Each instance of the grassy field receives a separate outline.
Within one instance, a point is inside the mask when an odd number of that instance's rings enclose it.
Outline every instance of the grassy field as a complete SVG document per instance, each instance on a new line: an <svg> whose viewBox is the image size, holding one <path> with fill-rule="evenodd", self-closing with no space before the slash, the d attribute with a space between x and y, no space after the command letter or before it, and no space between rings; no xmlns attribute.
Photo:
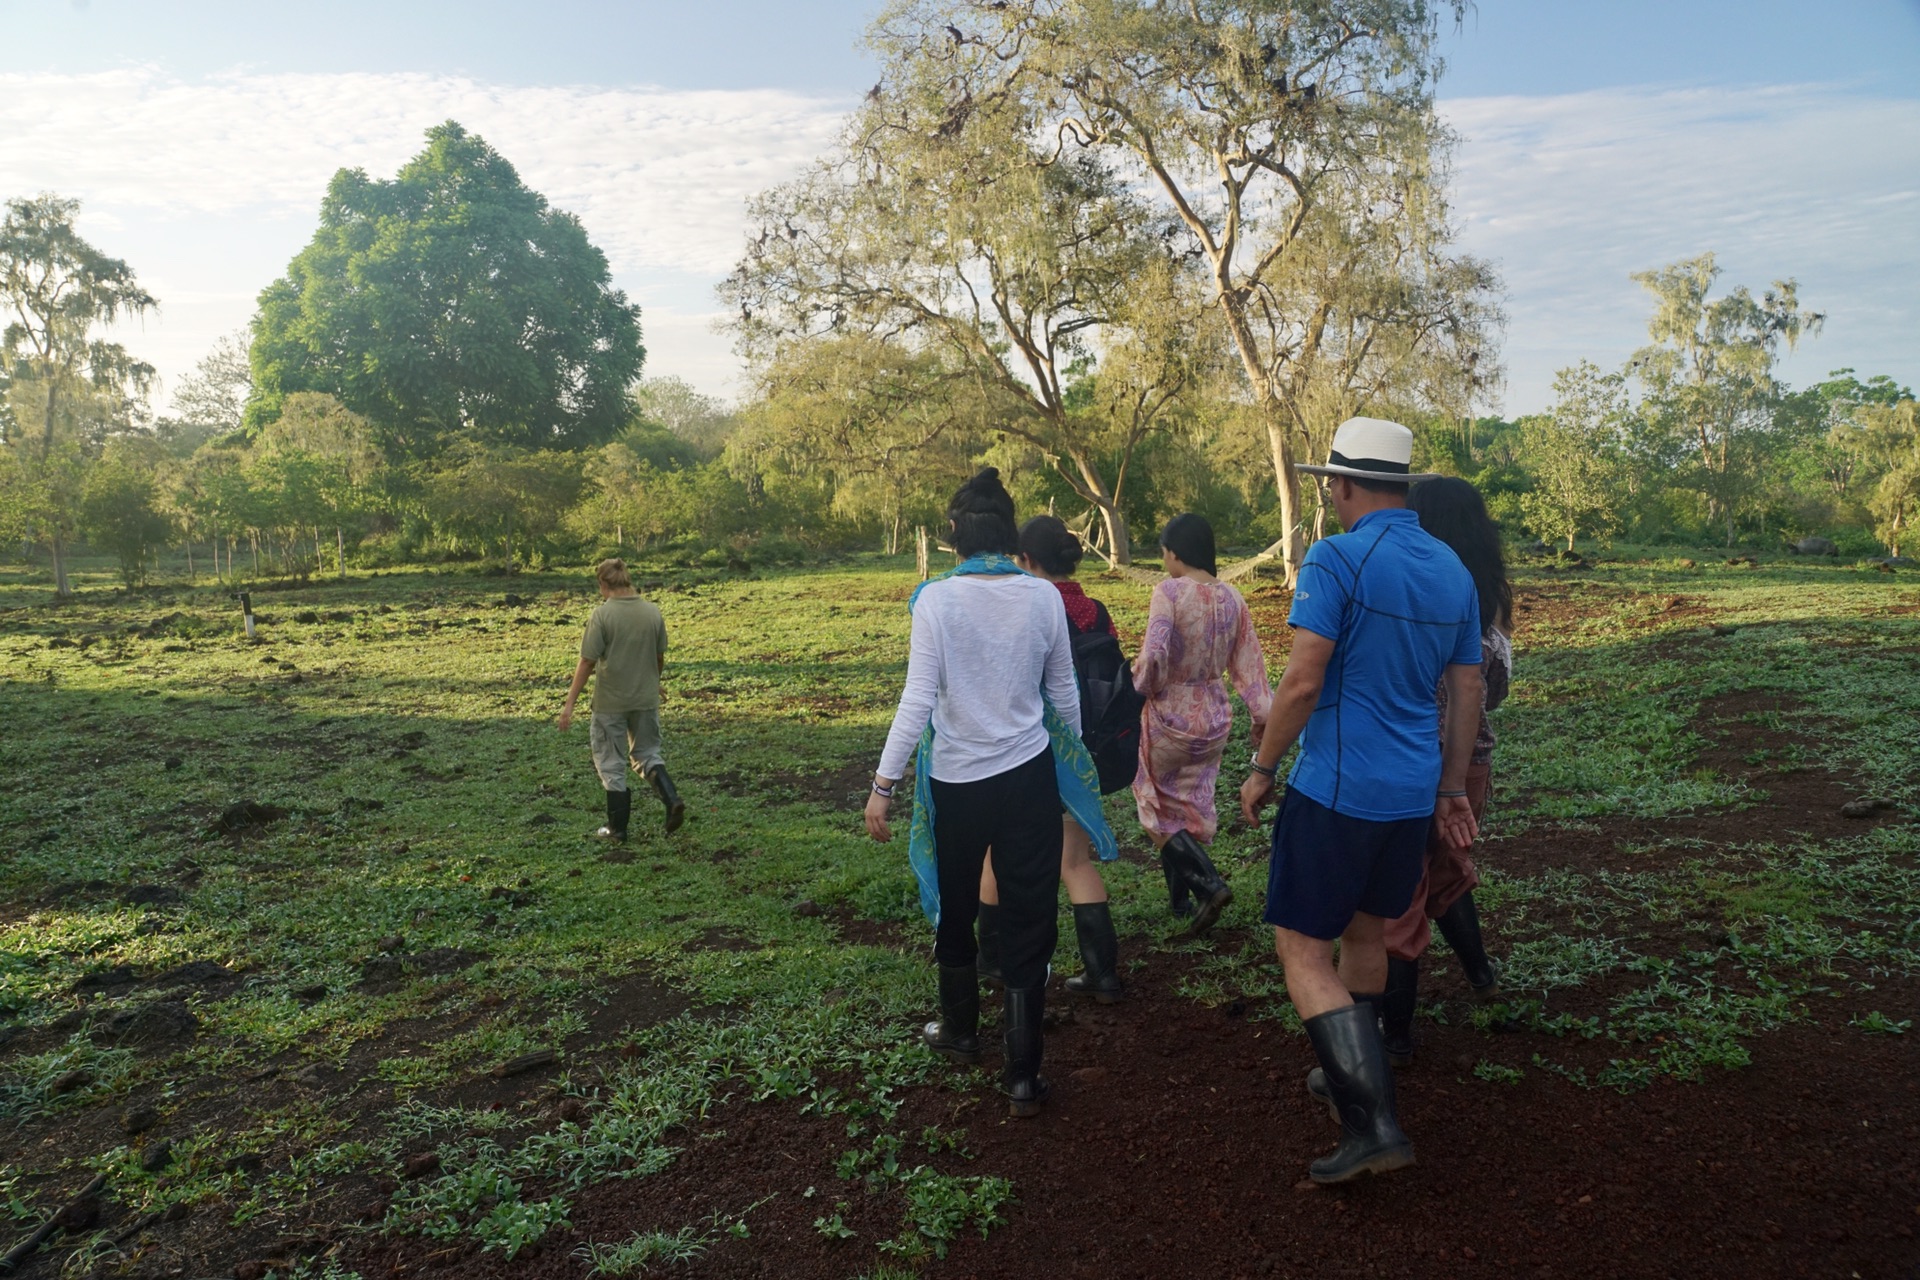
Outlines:
<svg viewBox="0 0 1920 1280"><path fill-rule="evenodd" d="M578 1274L635 1275L752 1237L772 1188L688 1221L640 1224L630 1236L576 1240L567 1223L592 1187L659 1174L708 1136L711 1117L775 1102L834 1120L842 1178L807 1207L822 1240L845 1237L842 1275L909 1276L1016 1213L1021 1193L953 1128L908 1122L904 1101L932 1090L983 1098L990 1080L938 1070L913 1033L932 1005L928 942L901 846L873 846L857 814L903 671L911 561L873 559L759 577L664 569L647 582L672 630L663 723L692 819L670 839L638 792L633 843L612 855L584 837L600 816L583 724L564 736L553 725L592 595L587 574L395 573L257 594L254 642L222 589L93 590L55 609L38 583L0 576L0 1237L22 1236L96 1173L108 1174L106 1211L40 1256L44 1274L137 1274L161 1256L210 1272L262 1257L281 1275L338 1275L369 1232L505 1258L575 1240ZM1520 1020L1533 1035L1486 1038L1473 1085L1495 1091L1531 1074L1621 1092L1742 1067L1758 1039L1843 1004L1845 1035L1910 1037L1920 954L1920 579L1794 561L1702 569L1622 554L1581 572L1526 567L1515 692L1503 712L1483 907L1495 920L1514 1001L1481 1021ZM1110 805L1128 853L1108 877L1135 971L1179 961L1184 997L1297 1028L1260 930L1178 940L1122 796ZM1219 846L1247 924L1265 887L1264 834L1231 826ZM1090 579L1130 638L1143 630L1146 584ZM1285 593L1268 580L1249 590L1271 658L1281 653ZM1066 929L1056 969L1077 968Z"/></svg>

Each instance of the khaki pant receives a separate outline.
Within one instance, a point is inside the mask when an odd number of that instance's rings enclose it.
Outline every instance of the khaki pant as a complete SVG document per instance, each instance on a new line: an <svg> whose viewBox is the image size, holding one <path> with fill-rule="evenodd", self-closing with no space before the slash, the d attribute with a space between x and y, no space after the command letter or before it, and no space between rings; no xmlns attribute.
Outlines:
<svg viewBox="0 0 1920 1280"><path fill-rule="evenodd" d="M648 769L665 764L661 749L661 732L657 708L648 710L608 713L592 713L590 717L590 743L595 766L605 789L609 791L628 791L627 772L629 765L644 776Z"/></svg>

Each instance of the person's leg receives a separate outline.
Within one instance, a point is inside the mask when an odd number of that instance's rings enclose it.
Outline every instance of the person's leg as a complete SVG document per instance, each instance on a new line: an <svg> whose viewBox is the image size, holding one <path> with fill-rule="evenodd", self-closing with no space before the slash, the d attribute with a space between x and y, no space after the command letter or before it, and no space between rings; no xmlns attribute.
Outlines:
<svg viewBox="0 0 1920 1280"><path fill-rule="evenodd" d="M1083 829L1070 818L1063 818L1062 879L1067 888L1074 921L1076 938L1083 963L1083 973L1068 979L1064 985L1071 994L1088 995L1104 1005L1120 1001L1124 989L1117 972L1118 948L1105 886L1091 859L1091 842Z"/></svg>
<svg viewBox="0 0 1920 1280"><path fill-rule="evenodd" d="M631 798L627 783L627 766L625 754L625 726L623 717L589 713L589 739L596 772L602 783L605 795L606 821L594 834L598 838L624 842L628 834Z"/></svg>
<svg viewBox="0 0 1920 1280"><path fill-rule="evenodd" d="M1161 811L1169 801L1156 778L1156 767L1171 769L1177 767L1177 760L1169 759L1156 762L1156 756L1169 756L1167 752L1158 749L1165 735L1155 721L1151 704L1142 717L1137 772L1132 786L1138 819L1144 832L1158 853L1169 897L1169 912L1176 918L1190 917L1193 910L1190 888L1164 850L1167 840L1180 828Z"/></svg>
<svg viewBox="0 0 1920 1280"><path fill-rule="evenodd" d="M1067 888L1069 903L1076 905L1107 902L1109 895L1092 853L1091 839L1073 818L1062 816L1061 879Z"/></svg>
<svg viewBox="0 0 1920 1280"><path fill-rule="evenodd" d="M1001 927L998 884L994 873L992 853L990 848L982 866L978 915L978 946L977 969L980 980L993 987L1005 985L1001 956Z"/></svg>
<svg viewBox="0 0 1920 1280"><path fill-rule="evenodd" d="M1338 972L1348 991L1355 993L1378 993L1385 988L1387 974L1387 956L1384 939L1385 921L1377 916L1356 912L1341 936Z"/></svg>
<svg viewBox="0 0 1920 1280"><path fill-rule="evenodd" d="M941 899L935 946L941 1018L923 1028L923 1041L935 1052L963 1063L978 1062L980 1046L978 1034L979 998L974 925L979 906L977 896L990 833L980 819L983 807L979 784L949 784L932 781L935 815L936 871Z"/></svg>
<svg viewBox="0 0 1920 1280"><path fill-rule="evenodd" d="M1009 1098L1009 1114L1020 1118L1037 1114L1050 1089L1040 1070L1043 1054L1042 1026L1048 965L1057 941L1057 904L1061 848L1060 799L1050 750L999 777L1002 784L992 838L996 875L1002 895L1003 969L1006 978L1003 1087Z"/></svg>
<svg viewBox="0 0 1920 1280"><path fill-rule="evenodd" d="M1476 998L1489 1001L1499 996L1498 969L1486 952L1472 890L1479 885L1479 876L1469 850L1454 851L1442 882L1436 889L1434 902L1429 904L1436 925L1458 959ZM1469 768L1465 785L1477 819L1484 813L1490 785L1490 767L1480 764Z"/></svg>
<svg viewBox="0 0 1920 1280"><path fill-rule="evenodd" d="M666 830L670 833L677 830L685 820L686 806L667 770L662 752L661 731L657 709L629 712L626 717L627 740L633 767L647 779L663 806L666 816Z"/></svg>

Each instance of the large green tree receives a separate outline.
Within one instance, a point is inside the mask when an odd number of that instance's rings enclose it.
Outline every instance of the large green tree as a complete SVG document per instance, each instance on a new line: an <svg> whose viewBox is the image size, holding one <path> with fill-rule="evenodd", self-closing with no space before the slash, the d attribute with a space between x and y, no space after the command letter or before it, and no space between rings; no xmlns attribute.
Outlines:
<svg viewBox="0 0 1920 1280"><path fill-rule="evenodd" d="M64 549L78 517L86 469L110 435L129 426L140 411L155 370L98 333L115 321L147 313L158 306L124 261L103 255L75 230L79 201L49 195L9 200L0 227L0 371L4 371L7 397L6 434L0 443L14 459L5 471L9 492L0 496L20 527L47 541L52 554L57 598L71 595Z"/></svg>
<svg viewBox="0 0 1920 1280"><path fill-rule="evenodd" d="M256 432L277 416L288 393L324 391L369 420L384 452L394 461L432 457L457 440L487 448L537 450L587 447L610 439L629 421L628 393L644 362L637 307L611 286L608 263L575 216L552 208L483 140L450 121L428 131L428 146L388 182L356 169L337 172L322 203L320 228L283 277L262 292L251 355L253 386L246 424Z"/></svg>
<svg viewBox="0 0 1920 1280"><path fill-rule="evenodd" d="M1584 361L1557 374L1554 385L1556 400L1551 413L1521 419L1520 446L1532 475L1533 487L1521 496L1521 505L1529 526L1543 539L1562 540L1570 552L1579 533L1603 533L1617 524L1616 505L1621 497L1616 449L1632 416L1621 377Z"/></svg>
<svg viewBox="0 0 1920 1280"><path fill-rule="evenodd" d="M1646 392L1641 412L1688 443L1696 486L1705 500L1709 523L1724 529L1728 546L1735 540L1740 515L1778 448L1785 390L1773 375L1779 352L1820 331L1825 315L1800 309L1795 281L1779 280L1757 298L1744 286L1710 298L1721 270L1710 253L1633 276L1653 295L1655 307L1649 322L1650 345L1635 353L1628 366Z"/></svg>

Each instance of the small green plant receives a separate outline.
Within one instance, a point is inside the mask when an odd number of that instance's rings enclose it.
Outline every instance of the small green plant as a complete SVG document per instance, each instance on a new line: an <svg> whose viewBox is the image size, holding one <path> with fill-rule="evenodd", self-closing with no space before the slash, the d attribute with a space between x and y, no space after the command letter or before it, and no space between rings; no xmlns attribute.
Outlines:
<svg viewBox="0 0 1920 1280"><path fill-rule="evenodd" d="M1913 1026L1913 1020L1909 1019L1895 1021L1876 1010L1851 1020L1850 1024L1872 1034L1903 1035Z"/></svg>
<svg viewBox="0 0 1920 1280"><path fill-rule="evenodd" d="M524 1202L516 1199L500 1202L475 1225L473 1233L485 1251L499 1251L508 1259L515 1257L524 1248L540 1239L555 1226L568 1225L566 1200L557 1197L546 1201Z"/></svg>
<svg viewBox="0 0 1920 1280"><path fill-rule="evenodd" d="M1489 1061L1483 1060L1473 1068L1473 1073L1477 1078L1491 1083L1510 1084L1519 1082L1525 1074L1521 1069Z"/></svg>
<svg viewBox="0 0 1920 1280"><path fill-rule="evenodd" d="M617 1244L583 1243L573 1255L589 1267L588 1276L617 1278L639 1276L652 1266L692 1262L704 1254L716 1238L716 1234L689 1224L672 1233L662 1231L640 1232Z"/></svg>
<svg viewBox="0 0 1920 1280"><path fill-rule="evenodd" d="M837 1201L835 1207L835 1211L831 1216L823 1215L816 1217L813 1222L814 1229L821 1235L829 1238L842 1240L851 1238L858 1234L844 1220L844 1213L848 1206L847 1201Z"/></svg>

